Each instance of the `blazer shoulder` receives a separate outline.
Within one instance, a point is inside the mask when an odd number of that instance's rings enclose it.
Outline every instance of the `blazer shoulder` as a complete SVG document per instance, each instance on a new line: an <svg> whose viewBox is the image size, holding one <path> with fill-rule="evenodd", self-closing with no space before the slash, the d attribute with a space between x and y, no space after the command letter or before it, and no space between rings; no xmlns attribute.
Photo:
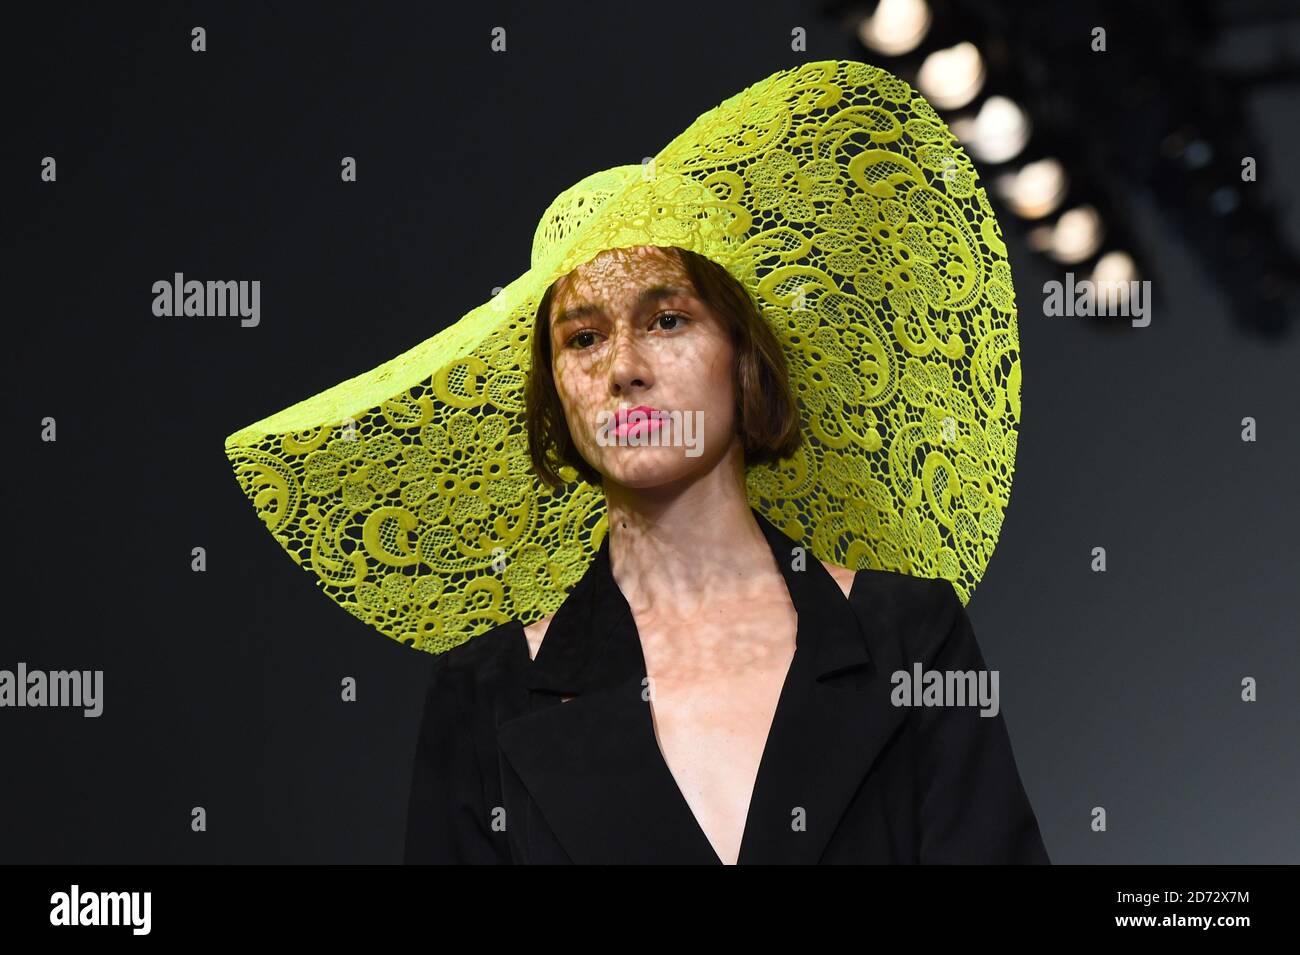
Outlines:
<svg viewBox="0 0 1300 955"><path fill-rule="evenodd" d="M523 625L518 620L510 619L435 655L435 659L448 661L445 665L449 667L472 668L481 666L495 659L500 659L520 650Z"/></svg>
<svg viewBox="0 0 1300 955"><path fill-rule="evenodd" d="M479 698L485 695L489 698L499 691L515 686L529 660L526 641L521 622L513 619L500 624L449 649L435 655L430 676L431 683L454 688L462 694Z"/></svg>
<svg viewBox="0 0 1300 955"><path fill-rule="evenodd" d="M923 622L929 618L950 618L956 608L962 605L951 582L944 578L923 577L890 570L863 568L856 572L851 598L859 608L903 622Z"/></svg>
<svg viewBox="0 0 1300 955"><path fill-rule="evenodd" d="M944 578L929 578L888 570L865 568L858 571L851 594L851 603L867 630L877 635L890 635L893 649L908 659L918 659L933 651L966 613L951 582Z"/></svg>

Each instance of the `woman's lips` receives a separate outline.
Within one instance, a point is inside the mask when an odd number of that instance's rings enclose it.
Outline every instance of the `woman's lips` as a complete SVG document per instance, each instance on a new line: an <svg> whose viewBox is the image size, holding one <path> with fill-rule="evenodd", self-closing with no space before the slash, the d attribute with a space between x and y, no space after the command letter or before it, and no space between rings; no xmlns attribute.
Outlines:
<svg viewBox="0 0 1300 955"><path fill-rule="evenodd" d="M665 413L658 409L654 409L643 406L621 411L617 413L610 429L611 434L618 437L622 437L631 434L651 433L662 427Z"/></svg>
<svg viewBox="0 0 1300 955"><path fill-rule="evenodd" d="M613 428L612 433L616 436L622 437L631 434L651 433L659 429L663 423L663 418L659 416L630 416L630 420Z"/></svg>

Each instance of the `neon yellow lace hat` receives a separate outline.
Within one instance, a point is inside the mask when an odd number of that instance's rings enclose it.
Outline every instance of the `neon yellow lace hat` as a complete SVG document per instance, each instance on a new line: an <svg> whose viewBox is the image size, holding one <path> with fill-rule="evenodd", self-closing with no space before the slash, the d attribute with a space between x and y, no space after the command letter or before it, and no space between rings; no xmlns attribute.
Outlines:
<svg viewBox="0 0 1300 955"><path fill-rule="evenodd" d="M817 557L855 569L869 567L950 580L965 603L992 556L1010 494L1020 416L1020 369L1013 283L1000 230L971 162L927 101L889 71L856 61L822 61L775 73L704 113L649 161L596 172L557 196L535 230L530 268L488 301L403 354L229 435L224 444L239 483L276 539L334 601L390 638L437 653L515 617L527 624L554 611L586 569L608 529L603 492L563 469L566 487L553 493L532 474L524 426L524 390L535 311L550 283L606 249L644 245L685 247L723 265L750 293L784 346L807 440L793 458L747 469L749 504Z"/></svg>

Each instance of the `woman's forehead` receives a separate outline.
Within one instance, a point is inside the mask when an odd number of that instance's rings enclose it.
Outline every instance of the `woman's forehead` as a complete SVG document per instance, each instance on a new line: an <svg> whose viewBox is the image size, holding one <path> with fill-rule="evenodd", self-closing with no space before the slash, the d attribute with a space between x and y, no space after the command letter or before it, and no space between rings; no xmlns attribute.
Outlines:
<svg viewBox="0 0 1300 955"><path fill-rule="evenodd" d="M677 257L666 250L653 246L639 246L637 247L605 250L573 270L567 277L570 281L598 283L602 281L623 282L645 278L651 279L684 274L685 270Z"/></svg>
<svg viewBox="0 0 1300 955"><path fill-rule="evenodd" d="M662 298L668 293L692 295L692 283L683 265L672 255L655 247L639 247L635 249L608 250L576 268L561 279L552 308L553 320L563 310L586 306L597 306L633 301L650 293Z"/></svg>

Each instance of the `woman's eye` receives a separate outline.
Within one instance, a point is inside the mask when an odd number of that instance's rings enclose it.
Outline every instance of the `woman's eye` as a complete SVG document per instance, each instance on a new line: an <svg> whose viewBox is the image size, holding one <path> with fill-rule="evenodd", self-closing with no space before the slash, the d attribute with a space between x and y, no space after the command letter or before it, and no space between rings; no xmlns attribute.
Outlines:
<svg viewBox="0 0 1300 955"><path fill-rule="evenodd" d="M576 333L567 340L565 347L576 350L585 350L594 344L592 337L599 333L589 329L585 329ZM665 312L655 317L654 323L659 323L667 320L672 323L667 326L659 326L666 331L672 331L677 330L681 323L685 323L691 321L688 317L680 313Z"/></svg>

